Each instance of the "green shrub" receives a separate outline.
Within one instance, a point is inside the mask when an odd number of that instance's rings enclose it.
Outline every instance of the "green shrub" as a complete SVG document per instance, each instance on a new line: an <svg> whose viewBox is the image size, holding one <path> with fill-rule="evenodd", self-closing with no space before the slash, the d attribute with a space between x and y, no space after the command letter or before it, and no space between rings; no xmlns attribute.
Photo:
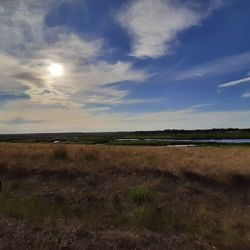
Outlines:
<svg viewBox="0 0 250 250"><path fill-rule="evenodd" d="M67 160L69 157L68 153L65 147L58 147L54 149L52 153L52 159L55 160Z"/></svg>
<svg viewBox="0 0 250 250"><path fill-rule="evenodd" d="M137 186L139 187L132 188L129 192L129 197L131 201L139 205L150 201L152 197L151 193L147 188L142 186Z"/></svg>

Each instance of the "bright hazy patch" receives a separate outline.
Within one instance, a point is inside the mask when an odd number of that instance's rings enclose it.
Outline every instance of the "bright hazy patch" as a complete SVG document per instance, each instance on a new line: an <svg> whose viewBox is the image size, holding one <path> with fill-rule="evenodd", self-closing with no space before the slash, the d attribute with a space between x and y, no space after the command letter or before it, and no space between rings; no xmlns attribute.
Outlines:
<svg viewBox="0 0 250 250"><path fill-rule="evenodd" d="M50 65L49 70L49 71L52 76L58 76L56 77L61 76L62 76L64 72L62 65L61 65L57 63L54 63Z"/></svg>

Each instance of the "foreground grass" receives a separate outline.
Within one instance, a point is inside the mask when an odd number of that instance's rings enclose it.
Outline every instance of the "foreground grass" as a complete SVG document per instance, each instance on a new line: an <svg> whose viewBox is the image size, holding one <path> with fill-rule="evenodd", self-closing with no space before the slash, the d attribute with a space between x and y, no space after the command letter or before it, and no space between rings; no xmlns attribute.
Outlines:
<svg viewBox="0 0 250 250"><path fill-rule="evenodd" d="M145 171L157 171L168 172L179 176L197 174L205 179L207 177L218 181L225 182L235 181L248 183L250 176L250 148L246 147L206 147L184 148L148 147L106 146L76 145L27 144L16 144L0 143L0 171L3 173L8 171L13 174L21 175L30 174L48 174L75 175L89 173L89 172L96 173L111 171Z"/></svg>
<svg viewBox="0 0 250 250"><path fill-rule="evenodd" d="M36 249L193 249L250 249L250 188L249 184L250 168L250 150L246 148L141 148L94 146L78 146L22 144L0 144L0 167L2 187L0 194L0 249L25 249L29 248Z"/></svg>

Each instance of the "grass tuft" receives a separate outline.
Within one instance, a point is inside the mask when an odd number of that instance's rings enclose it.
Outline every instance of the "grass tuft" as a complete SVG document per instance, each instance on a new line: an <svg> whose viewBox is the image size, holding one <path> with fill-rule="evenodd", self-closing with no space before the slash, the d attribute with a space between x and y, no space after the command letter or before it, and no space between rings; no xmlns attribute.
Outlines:
<svg viewBox="0 0 250 250"><path fill-rule="evenodd" d="M150 191L146 187L142 186L137 186L139 187L135 187L129 190L129 197L131 201L139 205L146 203L151 201L152 197L152 195Z"/></svg>
<svg viewBox="0 0 250 250"><path fill-rule="evenodd" d="M69 156L67 151L65 147L57 147L57 148L53 150L52 155L52 159L55 160L63 160L61 161L69 159Z"/></svg>
<svg viewBox="0 0 250 250"><path fill-rule="evenodd" d="M97 186L97 177L94 175L89 175L91 176L86 176L85 179L86 183L90 186Z"/></svg>

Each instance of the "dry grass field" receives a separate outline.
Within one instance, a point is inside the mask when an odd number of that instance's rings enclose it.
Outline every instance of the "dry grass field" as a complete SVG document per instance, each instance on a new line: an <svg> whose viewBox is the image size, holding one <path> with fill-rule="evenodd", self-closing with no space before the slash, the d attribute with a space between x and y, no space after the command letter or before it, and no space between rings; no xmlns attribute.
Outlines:
<svg viewBox="0 0 250 250"><path fill-rule="evenodd" d="M1 182L0 201L0 249L27 249L214 249L250 249L250 147L204 147L182 148L154 147L96 146L75 145L21 144L1 143L0 148L0 178Z"/></svg>
<svg viewBox="0 0 250 250"><path fill-rule="evenodd" d="M36 172L42 174L50 171L52 172L72 175L80 173L90 172L94 173L112 171L133 171L137 170L170 172L177 175L181 175L188 171L196 173L203 176L211 177L217 180L228 181L237 174L247 178L250 176L250 148L246 147L197 147L193 148L147 147L111 146L71 145L32 144L8 144L2 143L0 146L0 171L9 171L13 174L19 172L22 174Z"/></svg>

